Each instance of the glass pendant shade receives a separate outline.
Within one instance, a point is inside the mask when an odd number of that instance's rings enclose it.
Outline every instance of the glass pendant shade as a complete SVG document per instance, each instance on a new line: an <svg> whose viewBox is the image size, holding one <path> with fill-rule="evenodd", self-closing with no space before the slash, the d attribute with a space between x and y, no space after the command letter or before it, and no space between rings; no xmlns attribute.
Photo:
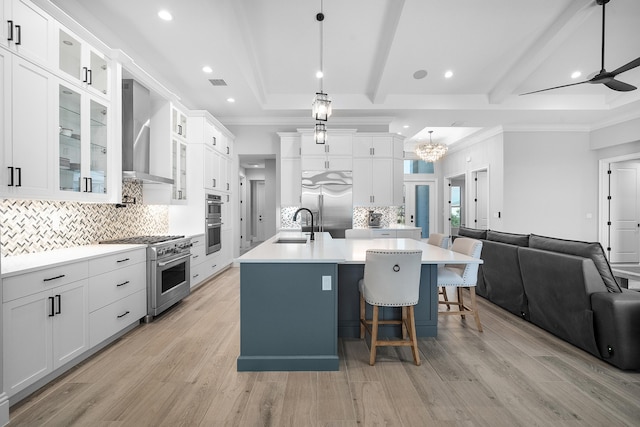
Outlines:
<svg viewBox="0 0 640 427"><path fill-rule="evenodd" d="M326 93L321 92L317 92L312 105L312 117L317 120L323 121L327 121L330 116L332 112L331 105L331 101Z"/></svg>
<svg viewBox="0 0 640 427"><path fill-rule="evenodd" d="M314 139L316 144L325 144L327 139L327 133L325 124L321 123L316 123L314 133Z"/></svg>

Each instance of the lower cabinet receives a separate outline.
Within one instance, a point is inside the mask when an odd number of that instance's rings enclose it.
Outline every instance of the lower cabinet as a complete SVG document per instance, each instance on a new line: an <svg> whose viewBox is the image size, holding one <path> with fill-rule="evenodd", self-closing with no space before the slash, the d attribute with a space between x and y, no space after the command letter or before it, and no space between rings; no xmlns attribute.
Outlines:
<svg viewBox="0 0 640 427"><path fill-rule="evenodd" d="M88 306L88 281L84 279L10 301L4 303L3 309L4 389L10 396L30 385L89 349Z"/></svg>
<svg viewBox="0 0 640 427"><path fill-rule="evenodd" d="M2 324L4 391L11 397L51 374L56 375L64 371L54 372L66 365L65 370L72 366L69 362L80 360L90 349L126 328L136 323L146 315L146 248L141 248L87 260L80 260L5 278L2 282Z"/></svg>

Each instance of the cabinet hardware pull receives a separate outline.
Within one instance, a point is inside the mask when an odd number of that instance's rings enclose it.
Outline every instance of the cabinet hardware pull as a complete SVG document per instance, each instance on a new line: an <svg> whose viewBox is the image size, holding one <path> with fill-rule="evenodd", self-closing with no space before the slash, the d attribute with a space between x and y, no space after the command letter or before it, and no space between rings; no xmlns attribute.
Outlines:
<svg viewBox="0 0 640 427"><path fill-rule="evenodd" d="M230 190L230 184L228 183L226 184L227 190Z"/></svg>
<svg viewBox="0 0 640 427"><path fill-rule="evenodd" d="M126 311L126 312L122 314L117 316L117 318L121 318L129 314L130 312L131 311Z"/></svg>
<svg viewBox="0 0 640 427"><path fill-rule="evenodd" d="M54 314L60 314L61 312L61 296L62 295L58 294L56 296L55 294L55 299L57 299L58 306L58 310L54 312L56 313Z"/></svg>
<svg viewBox="0 0 640 427"><path fill-rule="evenodd" d="M182 125L178 125L178 134L181 135L182 135Z"/></svg>
<svg viewBox="0 0 640 427"><path fill-rule="evenodd" d="M226 148L226 153L227 155L230 154L230 150L228 146Z"/></svg>
<svg viewBox="0 0 640 427"><path fill-rule="evenodd" d="M8 20L7 22L9 26L9 32L8 36L7 41L13 41L13 20Z"/></svg>
<svg viewBox="0 0 640 427"><path fill-rule="evenodd" d="M92 85L92 70L88 69L87 73L88 75L88 82L87 80L88 85Z"/></svg>
<svg viewBox="0 0 640 427"><path fill-rule="evenodd" d="M84 75L83 79L83 83L87 83L88 79L88 69L87 67L83 67L83 71Z"/></svg>
<svg viewBox="0 0 640 427"><path fill-rule="evenodd" d="M17 39L15 43L15 45L21 45L21 25L15 25L17 37Z"/></svg>
<svg viewBox="0 0 640 427"><path fill-rule="evenodd" d="M93 193L91 192L93 192L92 183L92 178L90 177L86 179L88 180L88 183L87 192Z"/></svg>
<svg viewBox="0 0 640 427"><path fill-rule="evenodd" d="M193 254L192 259L195 259L199 257L199 255L194 255Z"/></svg>
<svg viewBox="0 0 640 427"><path fill-rule="evenodd" d="M48 297L48 298L50 302L50 311L48 317L54 317L54 298L52 297Z"/></svg>
<svg viewBox="0 0 640 427"><path fill-rule="evenodd" d="M193 277L194 279L200 276L198 275L200 274L197 274L193 275Z"/></svg>
<svg viewBox="0 0 640 427"><path fill-rule="evenodd" d="M65 274L61 274L63 275L59 275L51 278L46 278L42 281L46 282L54 280L65 277Z"/></svg>
<svg viewBox="0 0 640 427"><path fill-rule="evenodd" d="M216 143L216 137L215 136L211 138L213 138L213 146L216 146L217 141Z"/></svg>
<svg viewBox="0 0 640 427"><path fill-rule="evenodd" d="M118 263L125 262L130 260L130 258L126 258L124 259L115 261Z"/></svg>
<svg viewBox="0 0 640 427"><path fill-rule="evenodd" d="M213 187L216 187L216 180L214 177L213 182Z"/></svg>
<svg viewBox="0 0 640 427"><path fill-rule="evenodd" d="M14 186L18 187L21 187L21 167L17 167L15 168L18 174L18 183Z"/></svg>
<svg viewBox="0 0 640 427"><path fill-rule="evenodd" d="M10 171L9 182L8 186L14 186L14 167L8 167L8 168Z"/></svg>
<svg viewBox="0 0 640 427"><path fill-rule="evenodd" d="M120 287L130 283L130 281L125 281L125 282L118 284L115 286Z"/></svg>

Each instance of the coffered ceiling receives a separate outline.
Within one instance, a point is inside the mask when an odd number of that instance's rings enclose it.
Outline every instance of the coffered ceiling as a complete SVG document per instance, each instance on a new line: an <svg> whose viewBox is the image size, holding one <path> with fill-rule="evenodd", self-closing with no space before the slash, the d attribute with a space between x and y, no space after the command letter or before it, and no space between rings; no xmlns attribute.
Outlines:
<svg viewBox="0 0 640 427"><path fill-rule="evenodd" d="M525 92L586 80L600 69L602 8L593 0L324 0L324 88L333 100L334 113L328 124L347 126L381 124L410 138L424 133L425 129L438 128L444 135L449 127L477 129L496 126L565 128L591 128L640 115L640 89L625 93L613 91L601 85L585 84L533 95L518 96ZM294 128L314 125L309 113L312 98L319 86L315 73L319 66L319 25L314 16L320 11L320 0L51 0L112 47L121 49L180 97L187 108L208 110L225 125L273 123ZM640 0L611 0L606 7L606 68L610 71L640 56ZM640 87L640 67L620 75L617 79ZM168 22L158 19L159 9L169 9L174 19ZM223 79L227 86L213 86L208 79ZM570 75L577 70L583 75L574 81ZM214 71L208 75L201 70L206 64ZM469 134L460 128L455 135ZM452 71L452 78L445 78L446 71Z"/></svg>

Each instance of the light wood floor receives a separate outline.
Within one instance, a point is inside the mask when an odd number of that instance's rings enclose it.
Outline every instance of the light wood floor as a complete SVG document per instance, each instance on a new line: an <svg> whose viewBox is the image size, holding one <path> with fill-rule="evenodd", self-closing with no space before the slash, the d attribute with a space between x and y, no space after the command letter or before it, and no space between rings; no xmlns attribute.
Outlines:
<svg viewBox="0 0 640 427"><path fill-rule="evenodd" d="M622 372L480 298L480 313L485 333L477 333L473 320L468 317L466 323L453 316L440 316L439 337L419 340L422 366L414 366L409 348L381 348L374 368L368 365L368 347L360 340L340 340L341 366L338 372L238 373L235 368L239 347L239 269L233 268L196 290L183 302L150 324L141 326L57 380L11 408L11 425L56 426L71 425L94 426L106 425L129 426L354 426L365 425L422 426L440 425L529 426L597 426L640 425L640 372Z"/></svg>

